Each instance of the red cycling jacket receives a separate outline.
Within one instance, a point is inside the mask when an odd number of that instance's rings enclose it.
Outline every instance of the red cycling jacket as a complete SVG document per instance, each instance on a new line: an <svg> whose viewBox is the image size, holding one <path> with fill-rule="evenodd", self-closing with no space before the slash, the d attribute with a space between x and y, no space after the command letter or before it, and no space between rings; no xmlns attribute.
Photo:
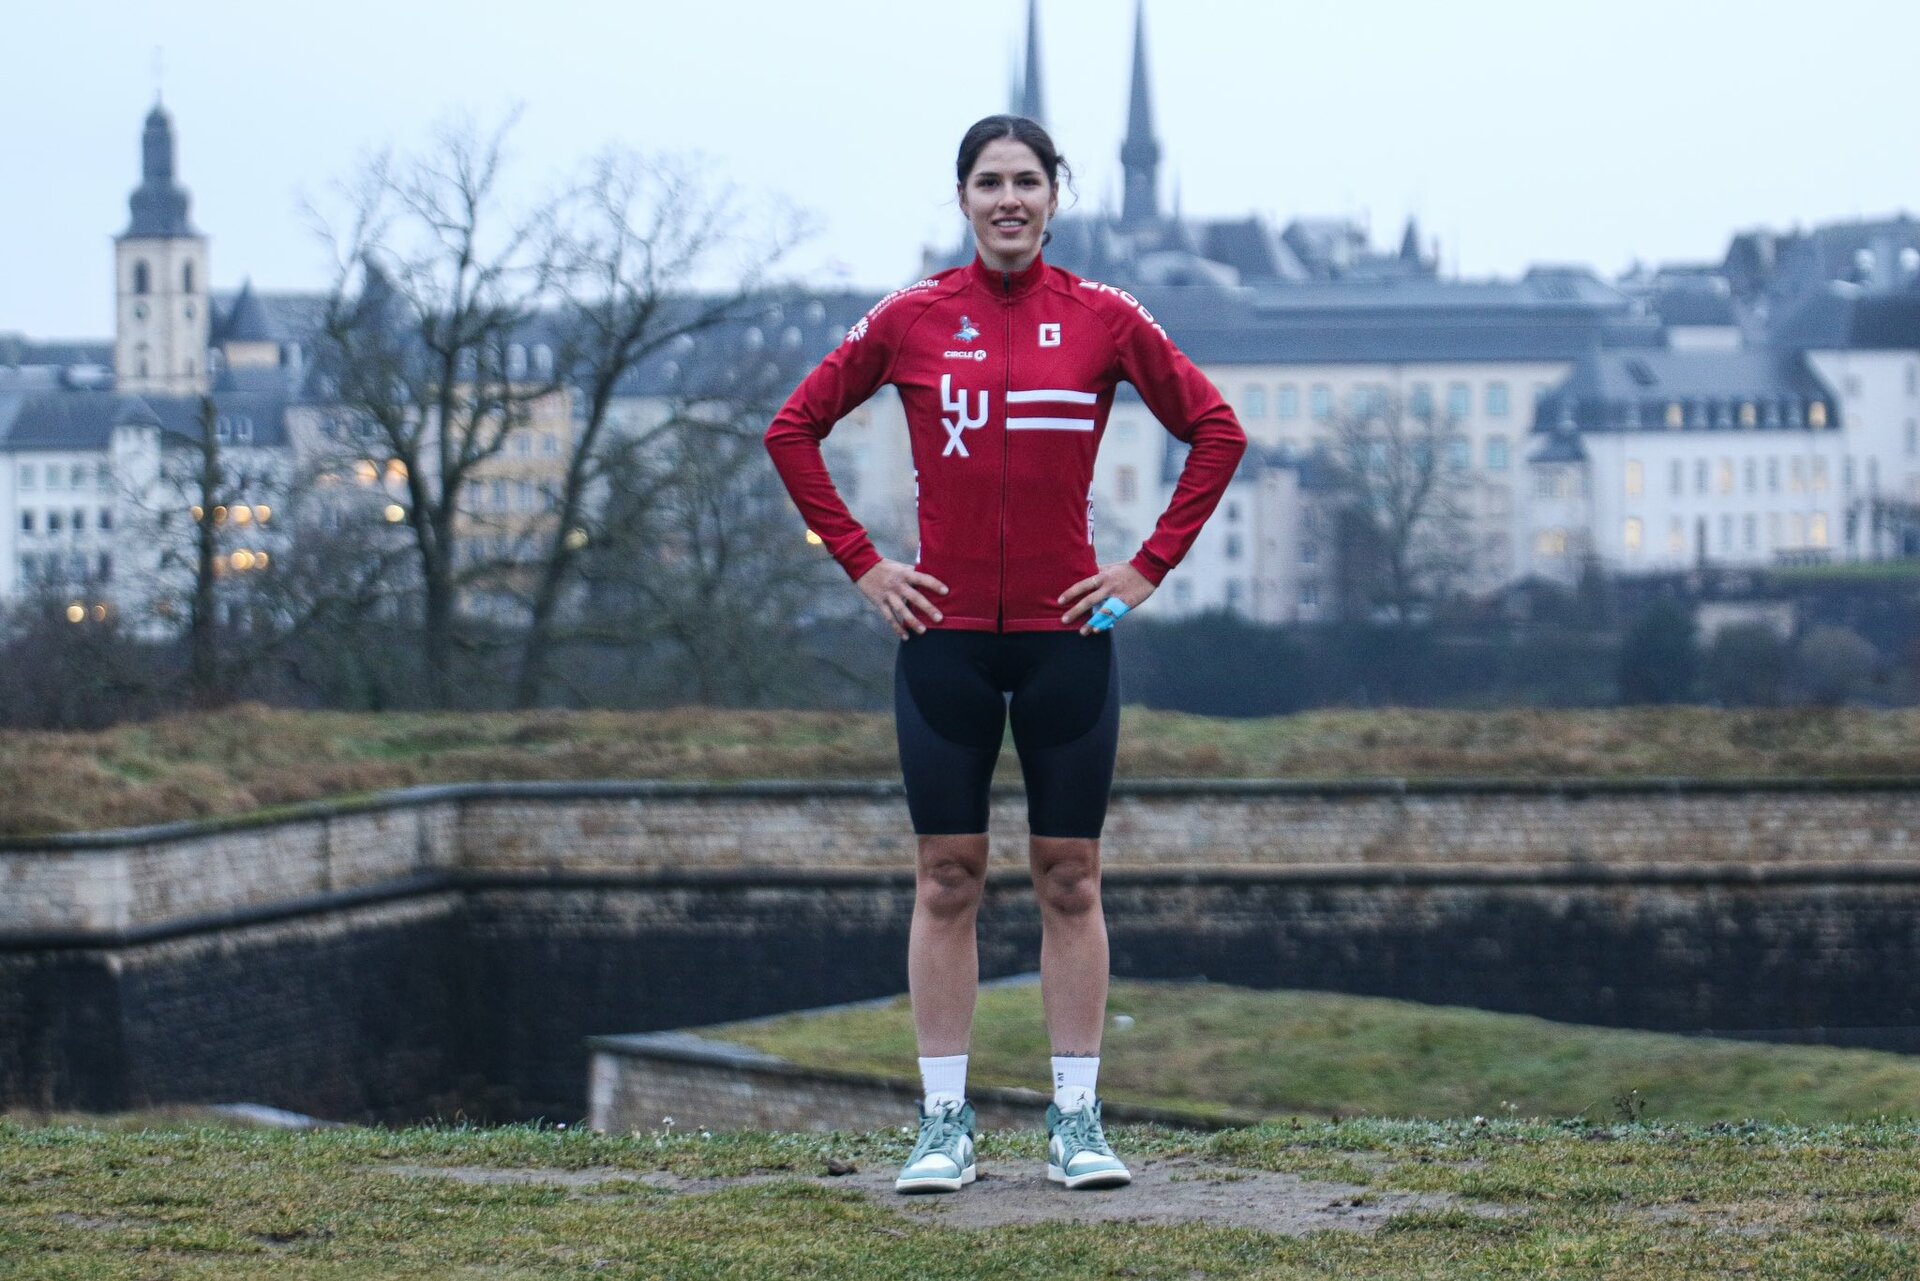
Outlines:
<svg viewBox="0 0 1920 1281"><path fill-rule="evenodd" d="M1095 457L1118 382L1130 382L1163 425L1191 448L1169 505L1131 563L1155 585L1181 560L1225 491L1245 447L1245 436L1229 406L1131 294L1072 275L1038 260L1022 273L996 272L977 258L971 266L943 272L881 299L789 397L764 437L775 466L802 515L850 577L857 580L882 559L835 489L818 447L834 424L888 383L898 388L911 438L920 544L916 566L950 588L937 602L949 629L1011 632L1064 630L1059 595L1096 572L1090 499Z"/></svg>

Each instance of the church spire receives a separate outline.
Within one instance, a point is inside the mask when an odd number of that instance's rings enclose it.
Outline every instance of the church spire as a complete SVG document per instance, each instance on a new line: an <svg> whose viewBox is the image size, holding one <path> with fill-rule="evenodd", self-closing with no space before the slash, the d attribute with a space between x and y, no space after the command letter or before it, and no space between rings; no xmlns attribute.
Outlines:
<svg viewBox="0 0 1920 1281"><path fill-rule="evenodd" d="M1154 136L1147 70L1144 18L1144 0L1138 0L1127 135L1121 150L1121 158L1125 174L1125 189L1121 222L1127 226L1149 225L1159 220L1157 200L1157 173L1161 150Z"/></svg>
<svg viewBox="0 0 1920 1281"><path fill-rule="evenodd" d="M125 235L132 237L170 237L196 235L189 221L189 195L175 179L175 152L171 118L157 101L145 120L142 141L142 183L130 196L131 223Z"/></svg>
<svg viewBox="0 0 1920 1281"><path fill-rule="evenodd" d="M1018 114L1044 124L1044 109L1042 93L1037 12L1038 0L1029 0L1028 5L1024 87L1018 105Z"/></svg>

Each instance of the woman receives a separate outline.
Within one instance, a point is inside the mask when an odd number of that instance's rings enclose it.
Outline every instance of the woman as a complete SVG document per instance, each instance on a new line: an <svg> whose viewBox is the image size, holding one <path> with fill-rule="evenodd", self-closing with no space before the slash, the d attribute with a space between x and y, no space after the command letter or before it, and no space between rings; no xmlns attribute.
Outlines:
<svg viewBox="0 0 1920 1281"><path fill-rule="evenodd" d="M1095 1087L1108 984L1108 946L1099 893L1099 846L1118 739L1118 677L1108 628L1147 598L1189 548L1230 481L1246 440L1229 407L1131 295L1045 265L1040 255L1066 166L1045 130L1031 119L1001 115L979 120L960 142L956 196L974 234L977 259L884 297L789 398L765 436L777 470L809 525L900 639L894 694L900 755L919 856L907 963L924 1091L919 1139L895 1186L902 1192L955 1191L977 1177L964 1075L979 974L975 926L988 860L988 789L1009 713L1028 795L1031 872L1042 916L1042 989L1056 1092L1048 1113L1050 1178L1071 1188L1120 1187L1131 1175L1106 1144ZM900 391L916 470L920 550L914 566L881 557L836 493L818 447L834 424L887 383ZM1191 448L1169 506L1132 559L1101 566L1094 559L1090 493L1095 456L1118 381L1130 381L1160 421Z"/></svg>

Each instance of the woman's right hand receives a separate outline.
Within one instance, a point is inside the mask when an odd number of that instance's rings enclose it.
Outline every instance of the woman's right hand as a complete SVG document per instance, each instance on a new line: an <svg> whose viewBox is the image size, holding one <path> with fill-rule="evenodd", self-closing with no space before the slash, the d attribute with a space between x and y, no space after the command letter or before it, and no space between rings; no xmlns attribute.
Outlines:
<svg viewBox="0 0 1920 1281"><path fill-rule="evenodd" d="M884 559L859 578L854 585L874 606L900 639L905 640L911 634L925 634L926 625L921 616L936 623L942 621L943 615L924 592L946 595L949 589L937 579L901 562Z"/></svg>

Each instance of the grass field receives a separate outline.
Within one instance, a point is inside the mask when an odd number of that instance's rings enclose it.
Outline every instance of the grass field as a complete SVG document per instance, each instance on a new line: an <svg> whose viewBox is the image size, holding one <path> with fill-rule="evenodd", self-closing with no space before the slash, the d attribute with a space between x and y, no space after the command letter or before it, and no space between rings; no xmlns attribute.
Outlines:
<svg viewBox="0 0 1920 1281"><path fill-rule="evenodd" d="M0 1122L0 1278L40 1281L282 1277L332 1281L399 1281L414 1278L1167 1278L1759 1278L1799 1281L1920 1276L1920 1130L1905 1122L1806 1128L1760 1125L1648 1127L1502 1121L1305 1123L1201 1135L1123 1127L1114 1136L1142 1183L1118 1193L1056 1193L1040 1179L1037 1135L993 1132L982 1137L983 1182L950 1199L891 1197L886 1180L908 1144L903 1135L595 1135L542 1129L255 1133L174 1122L147 1129ZM845 1180L825 1175L830 1157L859 1168ZM1099 1213L1179 1220L1081 1222Z"/></svg>
<svg viewBox="0 0 1920 1281"><path fill-rule="evenodd" d="M293 712L244 705L214 713L126 725L100 733L0 733L0 836L91 830L193 818L240 815L305 801L351 796L423 783L541 779L889 778L898 771L890 718L875 714L686 710L650 713L360 714ZM1549 712L1321 712L1282 718L1223 720L1128 708L1123 717L1120 776L1293 778L1862 776L1914 773L1920 711L1805 710L1727 712L1692 708ZM1010 758L1001 772L1018 778Z"/></svg>
<svg viewBox="0 0 1920 1281"><path fill-rule="evenodd" d="M1216 984L1114 983L1101 1069L1101 1093L1111 1099L1202 1114L1261 1117L1568 1117L1704 1122L1752 1119L1805 1124L1920 1114L1920 1057L1865 1051L1733 1042L1553 1023L1537 1018L1323 993L1250 991ZM910 1011L902 1001L702 1030L708 1036L750 1045L802 1065L892 1075L911 1074L915 1053ZM984 989L976 1016L969 1078L983 1084L1044 1088L1049 1053L1036 985Z"/></svg>

